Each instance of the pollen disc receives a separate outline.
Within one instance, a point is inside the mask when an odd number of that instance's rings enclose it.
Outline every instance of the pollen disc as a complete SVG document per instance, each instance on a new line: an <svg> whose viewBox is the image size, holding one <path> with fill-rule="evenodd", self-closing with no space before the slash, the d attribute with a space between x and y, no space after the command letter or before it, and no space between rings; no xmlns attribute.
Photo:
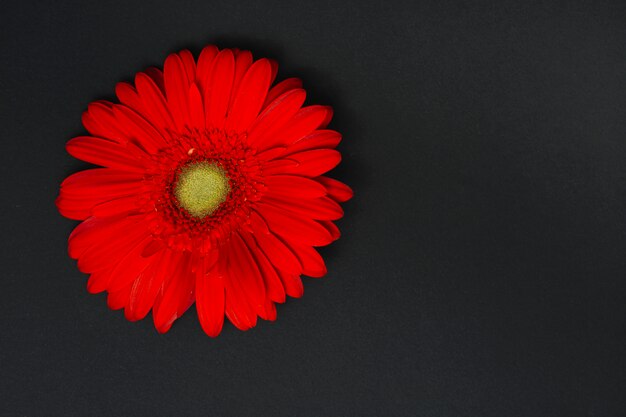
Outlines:
<svg viewBox="0 0 626 417"><path fill-rule="evenodd" d="M230 191L229 180L224 170L216 164L206 161L190 163L183 167L178 174L174 189L174 193L179 205L193 216L198 218L202 218L215 212L221 203L225 201Z"/></svg>

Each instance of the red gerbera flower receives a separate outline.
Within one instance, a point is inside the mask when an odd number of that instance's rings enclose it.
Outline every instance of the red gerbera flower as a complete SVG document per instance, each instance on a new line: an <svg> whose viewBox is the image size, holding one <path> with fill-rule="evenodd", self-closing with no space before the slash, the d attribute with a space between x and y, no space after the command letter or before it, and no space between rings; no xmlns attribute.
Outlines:
<svg viewBox="0 0 626 417"><path fill-rule="evenodd" d="M334 222L344 215L339 203L352 198L350 187L322 175L340 162L340 153L334 150L342 136L326 127L332 116L331 107L315 105L303 107L305 93L298 78L287 79L270 88L277 73L277 63L266 58L254 61L250 52L207 46L196 61L188 50L167 57L162 71L153 67L136 75L134 85L120 82L115 89L120 104L100 100L89 105L82 122L91 135L70 139L66 148L73 157L102 166L73 174L64 181L56 203L63 216L82 221L69 237L69 255L78 261L79 270L90 274L87 286L89 293L108 292L108 305L113 309L123 309L128 320L142 320L152 308L155 328L162 333L195 302L200 324L209 336L220 334L225 314L238 329L246 330L256 325L257 316L267 320L276 320L275 303L284 303L286 295L299 298L304 293L300 276L322 277L326 272L325 264L314 247L327 245L340 236Z"/></svg>

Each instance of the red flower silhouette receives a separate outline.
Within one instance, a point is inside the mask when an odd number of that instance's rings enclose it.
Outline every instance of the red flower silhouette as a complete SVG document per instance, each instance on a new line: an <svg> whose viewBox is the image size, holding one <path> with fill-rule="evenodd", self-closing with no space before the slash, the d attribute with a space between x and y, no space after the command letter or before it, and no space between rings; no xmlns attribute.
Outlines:
<svg viewBox="0 0 626 417"><path fill-rule="evenodd" d="M76 158L101 166L73 174L63 182L56 204L63 216L82 221L69 237L69 252L81 271L91 274L86 288L93 293L108 291L108 305L113 309L124 309L127 320L142 320L152 308L155 328L162 333L195 302L201 326L210 337L220 334L225 316L242 331L255 326L257 319L276 320L276 303L284 303L286 295L299 298L304 293L300 276L322 277L326 272L325 264L314 247L327 245L340 236L334 221L343 216L339 203L352 198L350 187L322 175L340 163L340 153L334 150L341 138L339 133L325 128L333 116L330 107L315 105L302 107L306 96L299 79L291 78L272 86L278 64L265 58L254 61L250 52L207 46L196 61L188 50L169 55L162 71L153 67L136 75L134 85L120 82L115 89L120 104L103 101L92 102L83 116L83 124L92 136L81 136L68 141L67 151Z"/></svg>

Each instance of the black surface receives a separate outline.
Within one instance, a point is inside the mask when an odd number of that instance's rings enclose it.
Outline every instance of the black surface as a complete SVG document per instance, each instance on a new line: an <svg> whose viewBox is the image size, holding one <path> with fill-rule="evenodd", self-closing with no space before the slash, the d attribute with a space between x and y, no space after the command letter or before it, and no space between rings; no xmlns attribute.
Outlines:
<svg viewBox="0 0 626 417"><path fill-rule="evenodd" d="M625 331L626 205L626 9L621 2L487 2L470 6L445 2L334 1L305 2L2 2L0 8L1 250L0 416L209 416L626 416ZM324 280L305 279L305 297L279 307L279 320L242 333L227 325L218 340L204 336L192 309L165 336L157 335L150 318L136 324L107 309L104 296L87 295L84 277L66 254L66 238L76 223L59 217L53 202L63 177L85 167L65 154L64 142L83 131L79 117L91 100L113 97L114 84L151 65L160 65L168 53L188 46L195 54L206 43L251 49L256 55L276 58L281 64L279 77L302 76L311 102L333 105L336 116L331 126L344 134L344 162L335 175L353 186L357 195L346 207L342 239L324 252L330 272Z"/></svg>

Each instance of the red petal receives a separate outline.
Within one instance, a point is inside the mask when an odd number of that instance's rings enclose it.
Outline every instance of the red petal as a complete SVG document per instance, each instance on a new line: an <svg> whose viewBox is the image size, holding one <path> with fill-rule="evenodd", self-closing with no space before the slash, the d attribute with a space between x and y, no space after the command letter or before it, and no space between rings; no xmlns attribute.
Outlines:
<svg viewBox="0 0 626 417"><path fill-rule="evenodd" d="M196 66L194 58L192 53L188 50L181 50L178 54L180 57L187 75L187 79L191 82L196 79Z"/></svg>
<svg viewBox="0 0 626 417"><path fill-rule="evenodd" d="M205 128L205 115L203 103L202 98L200 92L196 83L192 83L190 87L189 94L190 126L194 128L203 129Z"/></svg>
<svg viewBox="0 0 626 417"><path fill-rule="evenodd" d="M105 291L108 286L111 279L110 270L103 270L99 271L96 271L91 274L89 279L87 283L87 291L92 294L96 294Z"/></svg>
<svg viewBox="0 0 626 417"><path fill-rule="evenodd" d="M153 309L153 320L156 328L159 333L166 333L171 327L174 321L180 316L179 311L180 304L185 304L192 293L195 285L195 277L191 270L191 254L184 252L177 256L179 258L173 260L176 264L171 276L163 282L162 293L158 294Z"/></svg>
<svg viewBox="0 0 626 417"><path fill-rule="evenodd" d="M301 89L294 89L282 95L265 108L261 114L251 127L248 139L251 145L258 145L271 140L272 136L284 126L298 111L304 102L306 95L305 91Z"/></svg>
<svg viewBox="0 0 626 417"><path fill-rule="evenodd" d="M129 295L129 304L125 311L126 319L133 320L139 320L144 318L153 306L158 292L162 286L165 279L170 276L173 270L172 253L170 250L165 250L153 259L151 265L143 271L134 282Z"/></svg>
<svg viewBox="0 0 626 417"><path fill-rule="evenodd" d="M285 154L293 154L299 152L315 149L329 148L332 149L336 147L340 142L342 138L340 133L332 130L317 130L291 145L287 148Z"/></svg>
<svg viewBox="0 0 626 417"><path fill-rule="evenodd" d="M223 277L219 274L216 267L207 272L204 268L199 268L196 274L196 307L200 323L207 336L215 337L220 333L223 326L225 311L225 293Z"/></svg>
<svg viewBox="0 0 626 417"><path fill-rule="evenodd" d="M142 257L147 258L152 256L163 249L166 246L162 240L158 239L153 239L144 247L140 254Z"/></svg>
<svg viewBox="0 0 626 417"><path fill-rule="evenodd" d="M196 81L198 85L201 92L205 91L206 86L209 81L213 62L218 53L218 48L213 45L209 45L204 48L201 52L198 60L196 72Z"/></svg>
<svg viewBox="0 0 626 417"><path fill-rule="evenodd" d="M164 75L161 69L154 67L149 67L144 71L146 75L147 75L151 78L162 94L165 94L164 77Z"/></svg>
<svg viewBox="0 0 626 417"><path fill-rule="evenodd" d="M95 168L78 172L71 175L62 182L61 186L67 193L76 194L93 194L94 188L99 192L108 192L117 193L126 190L136 191L137 187L141 186L141 182L143 178L142 174L128 172L123 170L104 168Z"/></svg>
<svg viewBox="0 0 626 417"><path fill-rule="evenodd" d="M288 247L268 229L263 218L253 211L250 216L251 224L255 239L259 246L273 266L277 268L291 273L298 274L301 272L301 266L298 260Z"/></svg>
<svg viewBox="0 0 626 417"><path fill-rule="evenodd" d="M276 160L264 167L264 175L287 174L301 175L308 177L316 177L327 172L337 166L341 160L341 155L338 151L331 149L316 149L297 153L287 156L287 160L296 162L292 164L274 164L280 160Z"/></svg>
<svg viewBox="0 0 626 417"><path fill-rule="evenodd" d="M299 275L295 275L279 271L279 275L282 281L287 295L294 298L298 298L302 297L304 290L303 285L301 279Z"/></svg>
<svg viewBox="0 0 626 417"><path fill-rule="evenodd" d="M123 260L134 247L142 243L147 236L147 232L145 227L134 227L121 234L113 237L106 241L97 242L86 250L80 257L77 264L79 270L83 272L93 272L101 270L106 270L111 273L114 267Z"/></svg>
<svg viewBox="0 0 626 417"><path fill-rule="evenodd" d="M258 203L256 210L266 221L271 231L291 241L295 241L314 246L323 246L329 244L333 240L328 230L315 221L307 218L301 218L285 210L281 210L269 205Z"/></svg>
<svg viewBox="0 0 626 417"><path fill-rule="evenodd" d="M111 292L108 295L107 300L107 304L111 310L118 310L128 305L129 300L129 296L131 288L131 285L127 285L126 287L121 289L117 291Z"/></svg>
<svg viewBox="0 0 626 417"><path fill-rule="evenodd" d="M115 236L122 230L133 225L143 218L143 216L119 216L108 218L100 218L90 217L78 225L72 232L69 237L69 254L71 258L76 259L90 246L99 242L109 240L110 236Z"/></svg>
<svg viewBox="0 0 626 417"><path fill-rule="evenodd" d="M305 275L316 278L326 275L327 271L323 258L320 255L313 247L294 243L287 243L298 258L303 267L302 273Z"/></svg>
<svg viewBox="0 0 626 417"><path fill-rule="evenodd" d="M232 107L228 115L227 127L241 132L247 130L250 125L256 118L266 97L270 82L271 72L271 66L267 59L261 59L252 64L245 74L237 91L233 101Z"/></svg>
<svg viewBox="0 0 626 417"><path fill-rule="evenodd" d="M120 260L116 267L111 271L112 279L108 289L110 291L117 291L132 283L146 268L152 261L152 258L145 258L140 255L147 243L154 239L150 236L146 236Z"/></svg>
<svg viewBox="0 0 626 417"><path fill-rule="evenodd" d="M98 165L125 170L139 172L144 172L143 162L132 157L127 150L127 146L123 145L107 140L85 136L70 139L66 145L66 149L68 153L78 159Z"/></svg>
<svg viewBox="0 0 626 417"><path fill-rule="evenodd" d="M238 281L238 277L233 275L228 259L223 271L224 275L225 293L225 313L229 320L240 330L246 330L255 326L257 321L257 315L254 310L249 304L245 294Z"/></svg>
<svg viewBox="0 0 626 417"><path fill-rule="evenodd" d="M167 145L167 142L164 138L163 134L156 128L157 124L152 124L146 120L143 116L130 108L122 105L114 105L113 112L116 118L124 128L127 138L134 143L138 144L150 154L155 153L161 148Z"/></svg>
<svg viewBox="0 0 626 417"><path fill-rule="evenodd" d="M222 127L225 116L227 111L233 83L234 73L234 57L231 50L225 49L220 52L215 59L211 74L210 80L207 84L204 95L204 101L206 116L206 125L208 128L215 127Z"/></svg>
<svg viewBox="0 0 626 417"><path fill-rule="evenodd" d="M285 300L285 292L279 277L276 272L276 271L267 258L263 253L252 236L248 233L241 233L241 235L249 249L251 253L254 257L263 278L268 297L273 301L283 303Z"/></svg>
<svg viewBox="0 0 626 417"><path fill-rule="evenodd" d="M316 198L326 195L326 190L322 185L315 181L307 178L291 175L272 175L267 177L263 180L267 188L265 193L268 197L275 196L283 196L297 198Z"/></svg>
<svg viewBox="0 0 626 417"><path fill-rule="evenodd" d="M148 75L142 73L138 73L135 78L136 87L143 106L141 112L153 125L163 132L167 132L167 129L175 129L175 123L169 110L165 99L161 91L154 82Z"/></svg>
<svg viewBox="0 0 626 417"><path fill-rule="evenodd" d="M350 187L334 179L327 177L322 176L315 179L327 189L327 193L331 198L338 202L345 202L353 197L353 192Z"/></svg>
<svg viewBox="0 0 626 417"><path fill-rule="evenodd" d="M341 235L341 234L338 227L331 221L324 220L320 220L319 223L327 229L331 235L333 239L333 240L337 240Z"/></svg>
<svg viewBox="0 0 626 417"><path fill-rule="evenodd" d="M237 94L244 76L253 62L253 57L250 51L242 51L237 49L233 49L235 60L235 69L233 81L233 86L230 98L229 104L229 108L233 108L232 107L235 97Z"/></svg>
<svg viewBox="0 0 626 417"><path fill-rule="evenodd" d="M144 224L140 224L129 226L127 230L123 230L121 234L118 226L113 228L119 224L115 224L110 227L118 233L112 236L107 236L109 239L94 242L82 253L78 259L78 268L83 272L107 271L112 272L113 268L127 255L129 251L148 236L148 232Z"/></svg>
<svg viewBox="0 0 626 417"><path fill-rule="evenodd" d="M239 233L236 232L231 235L229 246L228 265L229 265L230 279L234 281L236 285L240 285L250 305L258 315L262 316L264 311L265 287L258 267L248 248L243 241Z"/></svg>
<svg viewBox="0 0 626 417"><path fill-rule="evenodd" d="M95 205L91 210L92 215L99 218L114 216L120 214L130 214L140 210L138 203L139 193L125 197L121 197Z"/></svg>
<svg viewBox="0 0 626 417"><path fill-rule="evenodd" d="M159 115L155 115L152 108L146 108L138 95L137 98L138 104L134 104L126 100L120 99L125 105L113 105L112 111L123 132L119 135L123 141L130 141L140 146L150 153L154 153L166 143L162 136L167 134L166 128L170 126L161 120ZM157 117L156 121L150 122L146 119L150 119ZM85 120L82 122L87 126Z"/></svg>
<svg viewBox="0 0 626 417"><path fill-rule="evenodd" d="M113 104L102 101L89 103L87 110L82 114L82 122L85 128L94 136L109 139L118 143L123 143L128 140L124 128L115 117L113 111Z"/></svg>
<svg viewBox="0 0 626 417"><path fill-rule="evenodd" d="M135 88L130 84L125 82L121 82L116 85L115 90L116 95L120 102L132 109L141 113L140 109L144 108L143 104Z"/></svg>
<svg viewBox="0 0 626 417"><path fill-rule="evenodd" d="M264 308L265 312L265 316L263 318L270 321L275 321L277 317L277 312L275 304L270 299L266 299Z"/></svg>
<svg viewBox="0 0 626 417"><path fill-rule="evenodd" d="M270 163L273 159L278 158L285 154L286 147L282 146L284 147L276 147L260 152L256 153L257 158L263 161L270 161Z"/></svg>
<svg viewBox="0 0 626 417"><path fill-rule="evenodd" d="M263 165L263 174L268 176L273 175L279 175L291 171L298 166L298 162L294 160L286 159L277 159L268 162ZM282 149L280 148L272 148L275 149Z"/></svg>
<svg viewBox="0 0 626 417"><path fill-rule="evenodd" d="M274 82L277 75L278 70L279 66L277 61L273 59L268 59L269 62L271 67L271 72L270 85Z"/></svg>
<svg viewBox="0 0 626 417"><path fill-rule="evenodd" d="M317 129L325 125L332 114L331 107L315 105L302 108L271 138L266 138L258 144L258 149L263 150L268 149L275 146L288 145L292 144Z"/></svg>
<svg viewBox="0 0 626 417"><path fill-rule="evenodd" d="M290 211L298 216L305 217L317 220L337 220L343 217L343 210L340 205L333 200L327 197L322 197L315 199L308 199L304 200L298 199L288 198L282 197L264 198L263 202L275 206L280 209Z"/></svg>
<svg viewBox="0 0 626 417"><path fill-rule="evenodd" d="M181 59L177 54L172 54L167 57L164 66L164 78L167 104L170 112L174 118L179 131L182 131L189 122L189 101L188 94L190 81L187 76L187 72Z"/></svg>
<svg viewBox="0 0 626 417"><path fill-rule="evenodd" d="M62 182L59 196L55 202L62 215L67 217L81 220L90 216L93 208L97 205L112 200L142 193L142 185L140 174L106 168L97 168L79 172L71 175Z"/></svg>
<svg viewBox="0 0 626 417"><path fill-rule="evenodd" d="M263 108L267 107L269 105L276 99L288 91L293 89L302 88L302 81L297 78L290 78L284 80L277 84L269 90L268 94L264 103Z"/></svg>

